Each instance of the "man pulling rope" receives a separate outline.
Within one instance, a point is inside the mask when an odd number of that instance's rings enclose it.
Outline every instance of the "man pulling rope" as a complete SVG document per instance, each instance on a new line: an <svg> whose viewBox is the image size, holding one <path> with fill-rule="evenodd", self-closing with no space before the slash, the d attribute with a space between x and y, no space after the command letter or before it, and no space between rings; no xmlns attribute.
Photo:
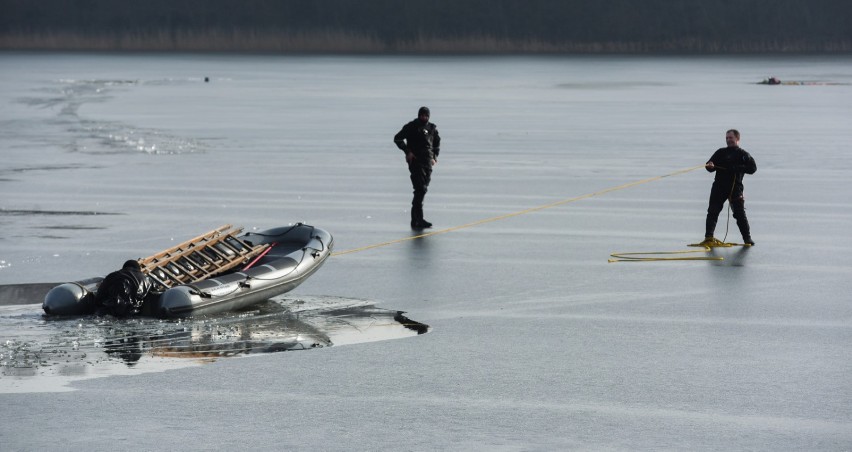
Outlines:
<svg viewBox="0 0 852 452"><path fill-rule="evenodd" d="M727 200L743 239L745 246L755 246L750 233L750 227L745 213L743 187L743 178L745 174L754 174L757 169L755 161L749 153L739 147L740 133L737 129L729 129L725 136L727 147L718 149L707 162L705 166L707 171L716 173L714 182L711 189L707 213L705 238L701 245L708 246L718 246L719 241L713 237L719 214L723 208L725 200Z"/></svg>

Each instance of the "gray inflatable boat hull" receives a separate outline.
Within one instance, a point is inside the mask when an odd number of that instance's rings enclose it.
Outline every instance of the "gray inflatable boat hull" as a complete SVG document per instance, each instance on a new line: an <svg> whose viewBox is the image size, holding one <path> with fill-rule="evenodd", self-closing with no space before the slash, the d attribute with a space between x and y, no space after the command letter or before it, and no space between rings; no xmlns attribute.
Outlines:
<svg viewBox="0 0 852 452"><path fill-rule="evenodd" d="M321 267L333 250L333 237L326 230L303 224L298 224L257 232L244 233L238 238L252 245L273 244L269 250L248 269L231 271L203 280L170 288L157 297L146 301L142 314L166 318L177 318L212 314L241 309L293 290ZM95 313L94 295L103 278L91 278L86 280L62 284L51 289L45 297L43 308L47 315L84 315Z"/></svg>

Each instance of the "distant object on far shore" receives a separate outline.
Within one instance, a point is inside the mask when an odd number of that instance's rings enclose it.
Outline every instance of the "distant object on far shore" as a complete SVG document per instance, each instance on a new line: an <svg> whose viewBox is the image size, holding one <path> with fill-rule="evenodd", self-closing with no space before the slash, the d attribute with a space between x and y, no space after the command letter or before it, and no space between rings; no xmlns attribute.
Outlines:
<svg viewBox="0 0 852 452"><path fill-rule="evenodd" d="M815 81L786 81L782 82L779 78L773 76L765 79L756 84L771 85L815 85L819 86L838 85L848 85L848 83L829 82Z"/></svg>

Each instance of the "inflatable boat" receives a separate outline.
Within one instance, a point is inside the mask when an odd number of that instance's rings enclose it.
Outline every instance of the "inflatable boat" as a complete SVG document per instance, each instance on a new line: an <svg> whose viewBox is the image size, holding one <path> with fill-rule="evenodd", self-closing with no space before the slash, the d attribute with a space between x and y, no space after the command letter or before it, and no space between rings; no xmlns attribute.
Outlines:
<svg viewBox="0 0 852 452"><path fill-rule="evenodd" d="M333 238L326 230L299 223L260 232L249 232L239 235L242 229L235 230L227 225L147 258L139 260L144 272L153 282L155 288L143 304L142 315L164 318L177 318L210 314L241 309L290 291L319 269L332 252ZM94 295L103 278L97 277L61 284L51 289L44 298L43 309L47 315L83 315L95 313Z"/></svg>

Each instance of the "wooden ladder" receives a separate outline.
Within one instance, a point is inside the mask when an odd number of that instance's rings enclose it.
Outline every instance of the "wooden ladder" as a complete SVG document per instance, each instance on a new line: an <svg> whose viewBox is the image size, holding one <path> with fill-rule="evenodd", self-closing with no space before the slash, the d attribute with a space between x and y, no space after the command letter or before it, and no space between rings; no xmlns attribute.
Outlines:
<svg viewBox="0 0 852 452"><path fill-rule="evenodd" d="M150 277L160 291L176 285L187 284L205 279L233 268L264 252L270 245L252 245L236 237L244 228L233 228L228 224L148 257L139 260L143 272Z"/></svg>

